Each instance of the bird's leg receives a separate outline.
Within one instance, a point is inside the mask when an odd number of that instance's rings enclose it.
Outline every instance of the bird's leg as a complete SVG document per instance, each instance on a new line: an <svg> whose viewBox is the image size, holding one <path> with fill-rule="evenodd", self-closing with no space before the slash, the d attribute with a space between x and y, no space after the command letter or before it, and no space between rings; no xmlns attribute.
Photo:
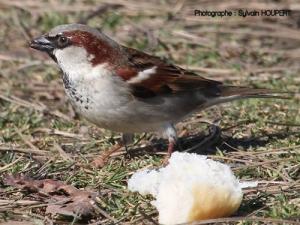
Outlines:
<svg viewBox="0 0 300 225"><path fill-rule="evenodd" d="M176 146L176 141L174 139L170 139L168 140L169 144L168 142L168 148L167 153L168 159L170 157L174 150L175 144Z"/></svg>
<svg viewBox="0 0 300 225"><path fill-rule="evenodd" d="M167 136L168 140L168 149L167 154L163 161L163 164L166 165L168 164L168 161L171 156L172 152L173 153L175 145L176 145L177 140L177 136L175 127L171 124L169 124L165 126L164 133Z"/></svg>
<svg viewBox="0 0 300 225"><path fill-rule="evenodd" d="M106 165L111 155L116 152L120 150L125 146L126 152L127 150L127 145L130 144L133 139L133 134L122 134L122 138L121 141L120 141L109 149L106 150L99 155L96 159L92 161L92 165L96 168L101 168Z"/></svg>

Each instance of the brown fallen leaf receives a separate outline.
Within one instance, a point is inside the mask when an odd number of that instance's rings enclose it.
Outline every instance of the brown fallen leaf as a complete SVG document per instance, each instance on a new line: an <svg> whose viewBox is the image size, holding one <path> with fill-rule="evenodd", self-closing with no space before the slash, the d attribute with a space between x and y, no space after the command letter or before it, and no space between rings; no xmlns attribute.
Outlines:
<svg viewBox="0 0 300 225"><path fill-rule="evenodd" d="M47 213L54 215L58 214L72 216L76 217L89 215L94 212L94 206L93 208L94 201L97 196L96 192L81 190L73 186L65 184L63 182L50 179L38 180L34 180L30 178L21 176L13 176L9 175L4 177L3 181L5 185L7 185L34 193L44 197L49 197L46 201L50 204L47 205L46 212Z"/></svg>

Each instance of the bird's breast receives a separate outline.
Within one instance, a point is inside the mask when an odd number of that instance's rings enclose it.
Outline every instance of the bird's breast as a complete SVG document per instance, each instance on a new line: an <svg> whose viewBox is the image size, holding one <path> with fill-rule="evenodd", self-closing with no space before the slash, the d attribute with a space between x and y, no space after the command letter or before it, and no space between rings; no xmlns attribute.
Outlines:
<svg viewBox="0 0 300 225"><path fill-rule="evenodd" d="M101 127L113 130L121 121L128 120L126 107L132 99L128 88L120 78L112 74L104 73L99 73L97 77L95 74L84 74L85 78L80 80L80 81L72 79L72 74L67 73L65 72L63 76L63 81L66 93L76 111L88 120Z"/></svg>

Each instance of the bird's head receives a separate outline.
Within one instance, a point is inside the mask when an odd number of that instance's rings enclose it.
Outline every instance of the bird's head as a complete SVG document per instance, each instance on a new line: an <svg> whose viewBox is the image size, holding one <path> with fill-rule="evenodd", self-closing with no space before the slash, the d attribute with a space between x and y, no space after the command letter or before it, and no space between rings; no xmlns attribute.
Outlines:
<svg viewBox="0 0 300 225"><path fill-rule="evenodd" d="M65 65L73 66L84 63L89 63L92 65L96 65L105 63L108 64L116 62L120 56L120 46L114 41L96 29L80 24L68 24L64 25L61 25L54 28L46 34L32 40L30 44L30 47L47 53L53 59L62 67Z"/></svg>

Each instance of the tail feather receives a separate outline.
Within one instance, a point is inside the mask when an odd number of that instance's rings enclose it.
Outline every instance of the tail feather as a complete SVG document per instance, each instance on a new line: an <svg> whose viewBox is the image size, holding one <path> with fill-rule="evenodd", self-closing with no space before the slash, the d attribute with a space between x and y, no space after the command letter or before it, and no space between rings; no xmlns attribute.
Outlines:
<svg viewBox="0 0 300 225"><path fill-rule="evenodd" d="M290 94L290 92L286 92L282 91L268 89L258 88L253 88L237 86L225 86L221 85L223 86L219 86L221 97L239 96L242 97L264 97L283 98L287 98L287 96L283 96L283 94Z"/></svg>
<svg viewBox="0 0 300 225"><path fill-rule="evenodd" d="M236 100L247 98L268 98L287 99L291 99L291 94L293 94L294 93L268 89L258 88L253 88L237 86L229 86L221 85L218 87L220 91L219 96L214 98L207 102L206 107L231 101Z"/></svg>

